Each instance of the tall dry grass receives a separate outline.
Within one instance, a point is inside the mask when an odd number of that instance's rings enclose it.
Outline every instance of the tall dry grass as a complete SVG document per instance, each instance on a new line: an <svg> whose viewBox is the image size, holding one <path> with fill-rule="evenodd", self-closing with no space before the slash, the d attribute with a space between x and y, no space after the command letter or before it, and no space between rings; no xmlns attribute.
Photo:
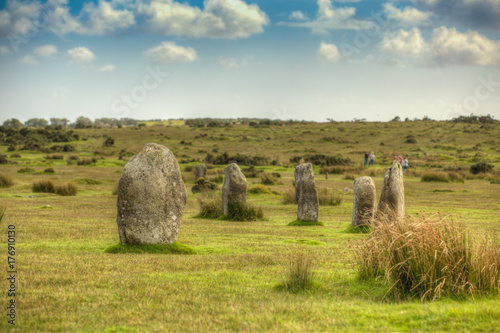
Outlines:
<svg viewBox="0 0 500 333"><path fill-rule="evenodd" d="M450 223L443 218L431 217L407 218L403 220L385 216L373 224L373 231L369 239L358 248L355 254L359 275L361 279L378 278L386 285L391 286L386 294L401 298L418 298L422 301L434 300L444 295L451 296L460 296L498 292L500 288L500 247L487 238L477 245L472 241L469 230L462 224Z"/></svg>
<svg viewBox="0 0 500 333"><path fill-rule="evenodd" d="M299 252L290 257L288 264L285 268L282 283L277 287L280 289L285 289L294 292L308 289L313 286L315 275L312 269L313 267L313 257L309 254Z"/></svg>

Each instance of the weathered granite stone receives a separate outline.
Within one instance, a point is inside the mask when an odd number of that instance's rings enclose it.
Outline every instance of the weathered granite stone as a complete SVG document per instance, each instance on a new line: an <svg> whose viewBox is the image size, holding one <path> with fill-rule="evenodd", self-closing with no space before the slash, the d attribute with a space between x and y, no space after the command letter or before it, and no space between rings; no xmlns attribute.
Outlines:
<svg viewBox="0 0 500 333"><path fill-rule="evenodd" d="M371 221L374 217L376 209L376 188L374 183L371 177L366 176L364 177L360 177L355 179L353 193L354 197L353 202L353 206L352 225L354 226L369 225Z"/></svg>
<svg viewBox="0 0 500 333"><path fill-rule="evenodd" d="M117 207L118 211L117 218L118 229L121 243L126 244L172 244L176 242L184 208L187 198L187 193L177 161L171 151L164 146L153 143L147 143L139 153L132 157L126 165L122 176L119 181L118 188Z"/></svg>
<svg viewBox="0 0 500 333"><path fill-rule="evenodd" d="M404 190L403 173L402 167L397 161L393 161L392 167L386 169L380 199L378 206L377 215L384 216L393 216L400 219L403 219L405 215Z"/></svg>
<svg viewBox="0 0 500 333"><path fill-rule="evenodd" d="M224 183L222 187L222 191L223 209L225 216L228 212L228 202L240 202L246 206L246 199L247 183L246 178L236 163L232 163L225 168L225 172Z"/></svg>
<svg viewBox="0 0 500 333"><path fill-rule="evenodd" d="M206 164L200 164L197 166L195 180L196 181L201 178L204 178L206 181L206 177L207 169L205 165Z"/></svg>
<svg viewBox="0 0 500 333"><path fill-rule="evenodd" d="M298 220L318 222L319 209L319 205L317 191L315 185L312 165L309 163L299 164L295 169L295 182L296 198L298 206L297 218Z"/></svg>

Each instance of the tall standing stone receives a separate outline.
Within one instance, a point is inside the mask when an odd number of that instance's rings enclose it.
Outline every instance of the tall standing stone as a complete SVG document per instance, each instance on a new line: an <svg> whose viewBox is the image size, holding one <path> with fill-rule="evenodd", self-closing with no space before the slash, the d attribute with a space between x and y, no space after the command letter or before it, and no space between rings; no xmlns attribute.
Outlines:
<svg viewBox="0 0 500 333"><path fill-rule="evenodd" d="M225 168L225 174L224 183L222 187L223 210L225 215L229 214L228 213L228 204L231 202L239 202L246 206L246 199L247 183L246 178L236 163L232 163Z"/></svg>
<svg viewBox="0 0 500 333"><path fill-rule="evenodd" d="M206 178L207 169L205 165L205 164L200 164L197 166L195 179L196 181L201 178L207 179Z"/></svg>
<svg viewBox="0 0 500 333"><path fill-rule="evenodd" d="M295 182L296 198L298 206L297 218L298 220L318 222L319 210L319 205L317 191L315 185L313 171L311 163L299 164L295 169Z"/></svg>
<svg viewBox="0 0 500 333"><path fill-rule="evenodd" d="M374 217L376 209L376 188L374 183L371 177L366 176L364 177L355 178L353 191L354 197L353 204L352 225L355 226L368 225Z"/></svg>
<svg viewBox="0 0 500 333"><path fill-rule="evenodd" d="M172 152L165 146L153 143L147 143L139 153L132 157L126 165L122 176L119 181L118 188L117 207L118 211L117 222L121 244L173 244L177 239L184 208L187 198L187 193L178 164Z"/></svg>
<svg viewBox="0 0 500 333"><path fill-rule="evenodd" d="M404 190L403 173L401 165L395 160L394 160L391 168L386 168L380 199L378 206L377 214L390 216L394 215L396 218L403 219L405 215Z"/></svg>

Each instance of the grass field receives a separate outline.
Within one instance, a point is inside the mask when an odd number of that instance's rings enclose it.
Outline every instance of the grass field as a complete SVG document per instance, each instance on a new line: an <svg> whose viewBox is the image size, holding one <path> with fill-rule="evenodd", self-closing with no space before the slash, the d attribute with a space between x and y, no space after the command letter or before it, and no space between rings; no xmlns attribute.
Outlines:
<svg viewBox="0 0 500 333"><path fill-rule="evenodd" d="M498 123L485 127L479 125L429 121L381 123L311 123L255 128L244 124L226 128L191 128L179 123L148 124L142 128L76 130L83 140L70 143L77 148L74 152L64 153L64 159L46 159L47 154L34 151L15 151L22 156L8 159L16 164L2 164L0 171L14 179L13 187L0 188L0 205L7 209L1 225L2 234L6 235L8 225L15 225L17 233L17 320L15 326L9 325L5 314L0 322L0 331L105 331L109 332L168 331L499 331L500 324L500 299L498 295L463 298L443 298L437 301L422 303L418 300L392 301L384 297L388 289L372 281L360 281L357 276L353 248L369 235L345 232L351 224L352 204L352 176L372 175L380 196L384 169L390 165L394 155L408 155L410 166L405 177L406 214L446 215L451 220L465 223L476 238L500 233L500 187L498 170L500 166L500 127ZM257 170L281 173L275 185L267 185L276 193L292 188L294 165L289 158L310 154L341 155L354 162L340 174L330 173L326 180L318 165L314 167L317 187L335 191L343 200L339 206L320 206L320 219L326 226L286 226L296 219L297 205L282 203L282 195L271 192L248 195L248 202L263 209L265 219L252 222L237 222L193 218L198 212L197 194L193 194L194 174L184 169L188 165L195 165L208 154L217 155L224 152L266 156L279 165L256 166ZM180 165L189 195L178 241L197 251L196 255L135 254L105 254L105 249L119 242L116 221L116 197L113 193L127 160L148 142L162 143L175 153ZM290 258L302 252L311 258L316 281L311 289L294 293L278 289ZM78 186L78 196L62 196L44 193L31 193L31 183L39 179L49 179L58 184L72 182ZM463 182L421 182L421 173L454 169L465 168ZM473 176L466 170L480 160L496 166L492 173ZM94 166L68 165L66 158L71 154L98 158ZM362 166L364 151L375 151L375 167ZM209 171L209 179L221 173L225 165L214 165ZM7 279L2 280L2 305L7 305ZM4 235L3 256L4 277L7 267L7 239ZM260 183L260 178L247 178L249 189ZM102 147L107 136L114 138L114 147ZM405 143L407 135L413 135L417 143ZM31 167L32 172L18 173L19 168ZM6 145L2 145L0 153L9 156ZM50 166L56 173L43 173Z"/></svg>

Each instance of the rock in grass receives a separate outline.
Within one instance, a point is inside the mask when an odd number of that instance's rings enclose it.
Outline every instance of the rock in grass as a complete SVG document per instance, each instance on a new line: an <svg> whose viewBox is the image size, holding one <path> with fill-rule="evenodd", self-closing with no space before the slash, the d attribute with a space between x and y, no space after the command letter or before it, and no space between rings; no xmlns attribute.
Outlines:
<svg viewBox="0 0 500 333"><path fill-rule="evenodd" d="M119 181L118 188L117 207L118 211L117 222L121 244L175 244L178 235L184 208L187 198L187 193L177 161L171 151L164 146L153 143L147 143L139 153L132 157L126 165L122 176Z"/></svg>
<svg viewBox="0 0 500 333"><path fill-rule="evenodd" d="M376 190L375 185L371 177L366 176L364 177L355 178L353 192L354 198L353 203L352 226L356 227L364 225L369 225L371 221L374 217L376 209Z"/></svg>
<svg viewBox="0 0 500 333"><path fill-rule="evenodd" d="M206 177L207 169L205 165L206 164L200 164L197 166L195 180L196 181L201 178L204 178L206 181Z"/></svg>
<svg viewBox="0 0 500 333"><path fill-rule="evenodd" d="M224 183L222 187L222 195L224 216L228 214L228 206L229 202L239 202L246 206L246 199L247 183L246 178L236 163L232 163L225 168L225 172Z"/></svg>
<svg viewBox="0 0 500 333"><path fill-rule="evenodd" d="M318 222L319 209L318 194L315 185L313 171L311 163L305 163L297 166L295 170L295 183L296 197L298 208L297 216L298 220Z"/></svg>
<svg viewBox="0 0 500 333"><path fill-rule="evenodd" d="M405 214L404 191L403 172L401 165L397 161L393 161L393 164L391 168L387 168L385 172L381 195L378 206L377 214L380 215L393 216L400 219L403 219Z"/></svg>

